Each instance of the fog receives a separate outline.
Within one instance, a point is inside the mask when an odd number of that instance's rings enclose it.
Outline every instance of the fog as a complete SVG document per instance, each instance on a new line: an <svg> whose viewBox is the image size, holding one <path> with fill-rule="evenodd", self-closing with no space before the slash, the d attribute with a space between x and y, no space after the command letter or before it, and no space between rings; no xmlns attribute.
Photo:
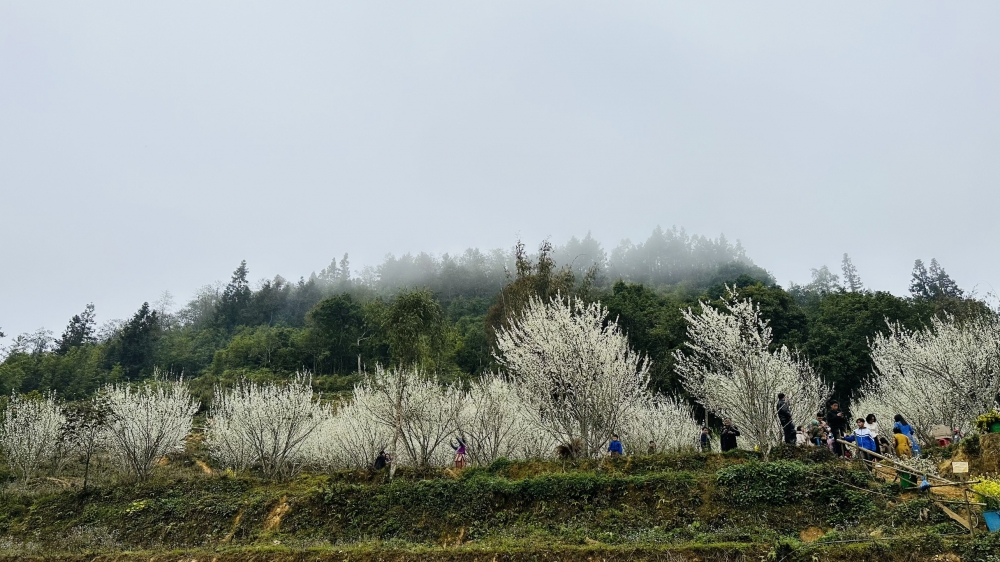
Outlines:
<svg viewBox="0 0 1000 562"><path fill-rule="evenodd" d="M642 242L657 225L736 242L780 283L809 281L811 268L839 269L842 253L849 253L867 287L905 294L914 259L936 257L962 288L991 291L1000 273L991 245L1000 235L996 214L1000 168L999 7L996 3L848 2L834 4L597 2L410 3L396 2L169 2L7 2L0 4L0 327L9 336L43 326L56 331L93 301L100 321L127 316L168 289L181 304L207 283L224 279L245 258L255 278L308 276L348 251L355 270L382 262L385 255L461 253L466 248L510 248L519 237L532 247L547 237L558 245L591 232L609 253L625 238Z"/></svg>

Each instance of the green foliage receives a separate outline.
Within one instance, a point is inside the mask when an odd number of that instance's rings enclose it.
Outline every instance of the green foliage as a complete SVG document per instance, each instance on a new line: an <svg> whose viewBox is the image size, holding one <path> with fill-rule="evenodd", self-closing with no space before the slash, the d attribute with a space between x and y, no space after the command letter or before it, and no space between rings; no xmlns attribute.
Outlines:
<svg viewBox="0 0 1000 562"><path fill-rule="evenodd" d="M750 507L763 505L780 506L801 503L812 503L823 508L829 522L840 523L860 517L874 508L871 492L865 491L869 488L870 476L866 471L850 470L836 464L806 464L796 461L778 460L764 463L755 461L732 465L719 470L716 474L716 481L721 498L732 505Z"/></svg>

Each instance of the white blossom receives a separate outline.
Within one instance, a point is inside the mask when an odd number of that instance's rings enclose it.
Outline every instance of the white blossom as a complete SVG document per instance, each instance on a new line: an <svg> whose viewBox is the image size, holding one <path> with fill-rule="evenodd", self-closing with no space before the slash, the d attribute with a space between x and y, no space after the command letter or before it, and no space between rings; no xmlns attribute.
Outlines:
<svg viewBox="0 0 1000 562"><path fill-rule="evenodd" d="M63 409L58 403L53 392L39 399L12 394L0 426L0 449L4 452L11 467L25 480L33 478L42 464L47 460L60 460L52 458L54 452L63 451L60 442L63 427L66 421Z"/></svg>
<svg viewBox="0 0 1000 562"><path fill-rule="evenodd" d="M325 469L362 468L371 467L379 452L387 449L392 441L393 429L375 419L369 406L372 396L370 392L358 389L351 401L341 405L333 414L324 420L304 445L303 453L310 465Z"/></svg>
<svg viewBox="0 0 1000 562"><path fill-rule="evenodd" d="M864 402L883 404L886 413L901 414L922 439L929 439L931 426L940 425L969 430L976 416L995 407L1000 388L1000 322L993 316L979 318L962 323L949 316L932 319L930 325L924 329L911 331L897 324L890 324L888 333L876 335L871 342L871 356L874 366L873 378L862 391ZM892 417L879 417L880 421L891 423Z"/></svg>
<svg viewBox="0 0 1000 562"><path fill-rule="evenodd" d="M473 464L487 465L499 458L543 458L551 456L558 443L542 430L543 425L540 418L533 416L530 406L521 401L513 383L500 374L489 373L473 384L467 394L462 415L458 422L459 432L467 446L468 457Z"/></svg>
<svg viewBox="0 0 1000 562"><path fill-rule="evenodd" d="M781 430L775 410L777 393L784 393L790 404L795 425L805 424L825 403L832 392L805 359L784 347L771 351L771 329L750 299L739 299L731 289L721 311L702 301L699 315L688 309L682 313L688 324L688 353L675 351L675 370L681 377L685 389L709 411L719 416L731 418L743 435L743 446L755 446L766 452L781 440Z"/></svg>
<svg viewBox="0 0 1000 562"><path fill-rule="evenodd" d="M103 439L113 465L119 470L139 479L147 479L155 462L173 449L183 447L185 439L190 432L193 418L198 406L192 398L183 382L154 381L134 387L126 384L106 386L102 392L102 400L108 411L108 419L103 432Z"/></svg>
<svg viewBox="0 0 1000 562"><path fill-rule="evenodd" d="M283 478L295 473L305 462L303 447L316 428L330 417L329 408L322 406L314 394L308 376L299 373L294 380L284 384L242 381L227 389L217 387L212 407L207 443L212 456L227 466L240 469L258 465L266 476Z"/></svg>
<svg viewBox="0 0 1000 562"><path fill-rule="evenodd" d="M541 419L543 429L553 438L564 444L580 439L588 455L595 455L621 425L626 415L645 398L649 380L649 360L629 348L627 340L615 321L609 321L607 310L598 303L586 304L579 300L554 299L548 304L535 296L520 317L511 319L511 327L497 332L495 357L513 378L521 403Z"/></svg>
<svg viewBox="0 0 1000 562"><path fill-rule="evenodd" d="M427 376L416 369L396 368L388 370L378 366L374 375L367 378L355 389L355 393L367 397L366 403L374 419L392 431L390 449L396 465L407 464L421 467L447 464L452 452L446 442L454 435L463 404L462 394L458 388L452 385L442 386L435 377Z"/></svg>
<svg viewBox="0 0 1000 562"><path fill-rule="evenodd" d="M693 448L699 444L701 429L692 415L691 407L678 399L658 396L645 401L627 415L621 429L620 436L626 451L633 454L645 454L648 450L649 443L653 442L656 447L655 452L668 452Z"/></svg>

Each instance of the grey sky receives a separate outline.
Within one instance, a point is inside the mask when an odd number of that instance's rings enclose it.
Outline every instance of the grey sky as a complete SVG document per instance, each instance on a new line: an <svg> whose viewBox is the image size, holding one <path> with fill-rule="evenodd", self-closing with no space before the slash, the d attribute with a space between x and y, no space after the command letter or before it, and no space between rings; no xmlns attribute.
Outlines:
<svg viewBox="0 0 1000 562"><path fill-rule="evenodd" d="M253 278L308 275L347 250L355 267L378 262L385 253L509 247L518 234L531 246L548 236L557 243L590 230L609 250L623 238L642 239L658 224L742 241L751 257L781 281L808 281L810 267L838 264L848 251L868 286L904 294L913 259L937 257L962 287L987 292L1000 280L995 250L1000 159L1000 2L876 2L801 3L633 2L49 2L4 0L0 7L0 326L10 335L44 326L58 333L88 301L96 304L99 320L124 317L168 288L182 303L200 285L227 278L241 259L248 259Z"/></svg>

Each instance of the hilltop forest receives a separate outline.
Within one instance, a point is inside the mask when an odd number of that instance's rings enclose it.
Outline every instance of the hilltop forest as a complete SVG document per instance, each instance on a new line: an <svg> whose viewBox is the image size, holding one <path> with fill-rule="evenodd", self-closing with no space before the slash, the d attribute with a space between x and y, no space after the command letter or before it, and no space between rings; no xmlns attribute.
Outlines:
<svg viewBox="0 0 1000 562"><path fill-rule="evenodd" d="M71 318L59 337L46 330L16 336L0 363L0 395L53 391L69 401L88 397L108 382L147 380L158 372L184 377L206 407L216 384L246 379L260 381L287 378L297 371L310 371L315 389L323 393L347 393L374 365L415 365L446 380L463 381L497 368L491 353L494 330L516 316L532 296L576 298L601 302L624 329L633 347L653 359L652 384L663 393L684 396L672 366L672 352L685 344L685 323L680 312L702 301L718 302L728 286L757 303L773 330L775 343L801 351L834 388L834 395L847 402L871 371L867 341L893 321L914 329L945 312L960 318L990 311L985 304L965 294L936 261L914 263L909 297L868 290L846 254L838 276L825 267L813 271L812 283L781 288L766 270L752 262L740 244L658 228L643 243L624 242L609 253L589 235L555 247L545 241L532 253L519 241L512 250L484 252L471 249L458 256L407 255L387 258L382 264L353 273L346 254L318 273L291 283L280 276L254 282L249 264L240 262L228 283L203 287L189 303L174 312L168 302L142 303L130 318L97 326L93 303Z"/></svg>

